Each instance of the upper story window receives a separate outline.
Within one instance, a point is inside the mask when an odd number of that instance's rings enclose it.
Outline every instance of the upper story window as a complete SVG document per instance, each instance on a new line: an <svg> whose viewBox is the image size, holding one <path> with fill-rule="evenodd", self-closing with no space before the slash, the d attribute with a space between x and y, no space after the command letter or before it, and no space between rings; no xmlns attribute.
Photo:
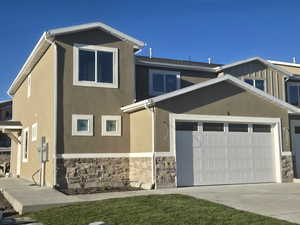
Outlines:
<svg viewBox="0 0 300 225"><path fill-rule="evenodd" d="M155 96L174 91L180 88L180 72L173 71L155 70L150 70L149 73L149 92L150 96Z"/></svg>
<svg viewBox="0 0 300 225"><path fill-rule="evenodd" d="M287 90L288 94L288 102L293 105L298 106L300 106L300 81L299 83L297 82L290 82L287 84L288 92Z"/></svg>
<svg viewBox="0 0 300 225"><path fill-rule="evenodd" d="M74 73L74 77L73 84L79 86L105 87L110 88L118 88L118 49L100 46L86 45L78 44L74 44L74 57L73 61L74 67L73 66Z"/></svg>
<svg viewBox="0 0 300 225"><path fill-rule="evenodd" d="M265 80L253 79L244 79L245 82L263 91L267 91L266 90Z"/></svg>

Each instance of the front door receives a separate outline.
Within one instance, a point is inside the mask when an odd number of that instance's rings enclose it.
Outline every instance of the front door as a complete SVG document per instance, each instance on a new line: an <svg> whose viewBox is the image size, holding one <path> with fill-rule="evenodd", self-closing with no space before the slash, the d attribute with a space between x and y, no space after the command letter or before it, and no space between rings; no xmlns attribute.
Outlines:
<svg viewBox="0 0 300 225"><path fill-rule="evenodd" d="M300 178L300 120L291 120L291 126L292 144L292 151L295 158L296 163L295 164L295 176L296 178Z"/></svg>

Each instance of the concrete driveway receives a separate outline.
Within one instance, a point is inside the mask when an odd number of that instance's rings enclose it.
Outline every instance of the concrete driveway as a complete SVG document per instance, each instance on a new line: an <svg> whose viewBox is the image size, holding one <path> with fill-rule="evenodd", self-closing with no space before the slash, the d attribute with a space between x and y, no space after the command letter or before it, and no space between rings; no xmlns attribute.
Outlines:
<svg viewBox="0 0 300 225"><path fill-rule="evenodd" d="M205 186L181 188L175 188L155 190L151 190L124 192L116 192L92 194L67 196L51 188L41 188L34 186L29 182L21 179L13 178L0 179L0 189L6 198L19 213L29 212L56 206L91 201L134 196L158 194L183 194L199 198L226 205L238 209L276 218L281 219L300 224L300 183L266 184L233 185L211 186Z"/></svg>
<svg viewBox="0 0 300 225"><path fill-rule="evenodd" d="M206 186L186 188L180 188L175 191L180 193L222 204L238 209L281 219L300 224L300 183L284 183L282 184L259 184L215 186Z"/></svg>

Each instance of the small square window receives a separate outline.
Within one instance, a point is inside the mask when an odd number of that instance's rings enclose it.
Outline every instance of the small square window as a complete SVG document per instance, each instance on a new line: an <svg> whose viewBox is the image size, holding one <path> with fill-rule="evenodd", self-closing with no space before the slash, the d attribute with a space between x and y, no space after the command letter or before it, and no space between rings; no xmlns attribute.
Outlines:
<svg viewBox="0 0 300 225"><path fill-rule="evenodd" d="M77 131L80 132L88 132L89 128L89 120L87 119L78 119L77 122Z"/></svg>
<svg viewBox="0 0 300 225"><path fill-rule="evenodd" d="M72 115L72 135L75 136L93 136L93 115L87 115L75 114L77 115Z"/></svg>
<svg viewBox="0 0 300 225"><path fill-rule="evenodd" d="M107 115L103 116L102 117L102 136L121 136L121 116L112 116Z"/></svg>

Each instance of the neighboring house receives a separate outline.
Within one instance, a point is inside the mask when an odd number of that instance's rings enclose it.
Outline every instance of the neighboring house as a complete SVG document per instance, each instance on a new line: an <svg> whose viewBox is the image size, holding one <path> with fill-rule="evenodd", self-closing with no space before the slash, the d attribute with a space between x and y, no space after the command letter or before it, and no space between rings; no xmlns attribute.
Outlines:
<svg viewBox="0 0 300 225"><path fill-rule="evenodd" d="M4 162L8 162L10 161L11 145L11 141L9 137L5 134L0 131L0 164ZM8 100L4 101L0 101L0 121L7 121L12 119L12 100Z"/></svg>
<svg viewBox="0 0 300 225"><path fill-rule="evenodd" d="M12 149L12 174L29 180L37 171L42 174L41 183L62 188L83 188L105 186L121 186L129 183L142 188L245 183L278 182L290 182L300 177L300 120L298 74L295 72L300 65L285 65L281 62L271 62L257 57L225 65L136 56L137 52L144 47L143 43L100 22L51 30L44 33L30 55L8 91L13 98L13 121L0 125L13 138ZM41 137L46 139L48 150L44 156L45 162L41 163Z"/></svg>

